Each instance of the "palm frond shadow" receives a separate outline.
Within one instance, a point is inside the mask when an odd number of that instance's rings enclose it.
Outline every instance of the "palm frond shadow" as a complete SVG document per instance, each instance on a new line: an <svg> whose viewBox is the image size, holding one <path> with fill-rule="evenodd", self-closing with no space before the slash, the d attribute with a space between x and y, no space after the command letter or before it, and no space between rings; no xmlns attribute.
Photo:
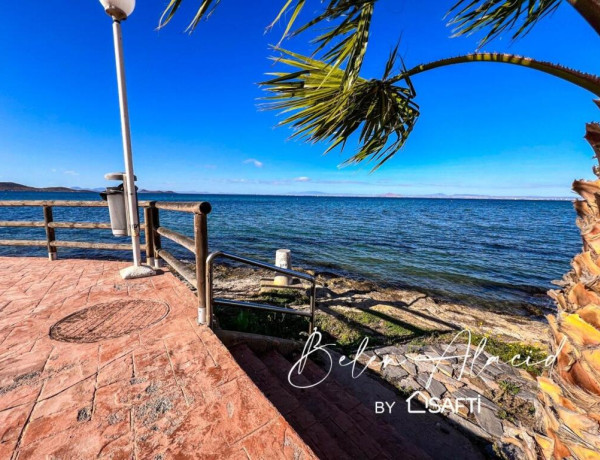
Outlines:
<svg viewBox="0 0 600 460"><path fill-rule="evenodd" d="M461 329L460 327L421 312L411 310L411 305L425 297L419 297L409 303L398 301L379 301L368 299L353 300L351 305L339 298L332 297L336 294L329 291L330 298L321 298L318 305L318 310L340 322L347 329L340 332L338 327L327 327L328 322L324 320L325 333L346 351L353 352L365 337L369 337L370 347L393 343L397 344L409 342L417 338L423 338L438 335ZM431 323L438 325L440 327L425 328L410 322L374 309L375 306L382 306L397 309ZM378 319L382 321L385 326L392 329L386 334L372 324L378 322ZM367 291L356 290L345 293L345 295L367 294ZM345 307L351 307L347 312L341 309ZM362 319L368 314L368 322Z"/></svg>
<svg viewBox="0 0 600 460"><path fill-rule="evenodd" d="M373 307L377 305L387 306L401 310L407 313L418 317L424 320L436 323L450 329L457 330L462 329L458 325L410 308L413 305L420 300L428 298L425 294L420 295L409 303L401 301L386 301L374 300L369 298L361 299L353 301L355 307L361 310L365 310L372 314L382 315L382 319L393 321L391 320L399 321L397 319L371 309ZM326 288L324 288L320 291L330 298L319 298L319 308L339 301L339 298L336 299L336 293ZM349 290L344 293L344 297L371 294L371 290Z"/></svg>

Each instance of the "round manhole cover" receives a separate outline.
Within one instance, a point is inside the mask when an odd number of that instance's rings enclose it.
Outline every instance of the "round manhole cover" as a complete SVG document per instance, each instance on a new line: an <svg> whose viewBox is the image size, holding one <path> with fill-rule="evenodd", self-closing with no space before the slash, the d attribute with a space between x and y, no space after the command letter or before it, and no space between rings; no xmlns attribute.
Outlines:
<svg viewBox="0 0 600 460"><path fill-rule="evenodd" d="M94 305L63 318L50 328L50 337L55 340L69 342L90 343L122 336L132 332L146 328L164 319L169 314L169 307L166 303L155 301L128 299Z"/></svg>

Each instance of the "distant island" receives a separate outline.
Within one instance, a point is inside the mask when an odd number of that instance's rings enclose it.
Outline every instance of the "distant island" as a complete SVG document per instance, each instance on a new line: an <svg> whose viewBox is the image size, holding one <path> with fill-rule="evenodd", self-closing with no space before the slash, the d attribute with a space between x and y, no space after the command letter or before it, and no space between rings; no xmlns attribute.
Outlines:
<svg viewBox="0 0 600 460"><path fill-rule="evenodd" d="M179 192L171 191L158 191L142 189L137 191L139 192L137 193L148 194L179 194Z"/></svg>
<svg viewBox="0 0 600 460"><path fill-rule="evenodd" d="M42 188L32 187L12 182L0 182L0 192L69 192L73 193L82 192L90 192L90 190L78 189L74 189L66 187L46 187Z"/></svg>
<svg viewBox="0 0 600 460"><path fill-rule="evenodd" d="M78 187L40 187L42 188L28 186L12 182L0 182L0 192L56 192L79 193L92 193L104 191L104 188L100 188L86 189ZM142 189L138 191L138 193L157 194L175 194L178 192L170 191L155 191Z"/></svg>

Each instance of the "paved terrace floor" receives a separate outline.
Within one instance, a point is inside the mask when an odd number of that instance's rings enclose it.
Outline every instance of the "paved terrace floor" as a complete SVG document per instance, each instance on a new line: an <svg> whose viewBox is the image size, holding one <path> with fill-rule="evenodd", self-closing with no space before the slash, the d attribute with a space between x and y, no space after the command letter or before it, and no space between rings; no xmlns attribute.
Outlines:
<svg viewBox="0 0 600 460"><path fill-rule="evenodd" d="M195 296L170 273L140 280L122 281L117 270L128 265L120 262L80 260L49 261L37 258L0 258L0 459L81 458L131 458L156 459L200 457L237 459L260 458L315 458L311 451L241 369L210 329L195 324ZM53 336L76 342L55 341L48 333L54 324L77 312L83 312L67 319L52 329ZM100 303L100 308L84 310Z"/></svg>

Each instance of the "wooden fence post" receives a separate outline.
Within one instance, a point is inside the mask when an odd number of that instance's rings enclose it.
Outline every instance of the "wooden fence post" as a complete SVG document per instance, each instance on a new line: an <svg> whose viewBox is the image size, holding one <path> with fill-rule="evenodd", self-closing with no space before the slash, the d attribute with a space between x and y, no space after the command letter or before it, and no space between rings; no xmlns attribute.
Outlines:
<svg viewBox="0 0 600 460"><path fill-rule="evenodd" d="M44 225L46 234L48 255L49 260L52 261L57 260L57 248L50 243L55 242L55 229L48 225L53 222L53 216L52 207L43 205Z"/></svg>
<svg viewBox="0 0 600 460"><path fill-rule="evenodd" d="M210 328L212 322L212 318L207 317L207 311L211 317L212 313L210 308L207 310L206 288L206 260L208 256L208 244L207 215L203 212L194 214L194 233L195 239L196 271L197 290L198 302L198 324L207 324Z"/></svg>
<svg viewBox="0 0 600 460"><path fill-rule="evenodd" d="M151 202L150 206L144 208L145 239L146 263L151 267L155 266L154 234L153 213L152 211L154 202Z"/></svg>
<svg viewBox="0 0 600 460"><path fill-rule="evenodd" d="M154 251L153 255L154 259L154 268L158 269L161 268L161 259L159 255L159 252L162 247L161 240L161 236L157 233L156 229L160 228L160 222L159 209L155 207L155 202L151 202L150 207L152 216L151 218L153 227L150 236L153 240L153 245ZM148 235L145 236L148 238Z"/></svg>

